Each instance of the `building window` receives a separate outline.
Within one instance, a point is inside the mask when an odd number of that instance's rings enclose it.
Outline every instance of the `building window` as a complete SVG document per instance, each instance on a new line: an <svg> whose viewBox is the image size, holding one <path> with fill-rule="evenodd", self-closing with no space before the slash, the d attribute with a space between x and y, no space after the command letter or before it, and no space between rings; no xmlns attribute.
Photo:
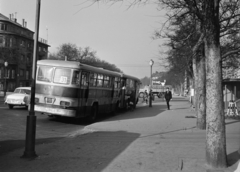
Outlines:
<svg viewBox="0 0 240 172"><path fill-rule="evenodd" d="M21 61L25 60L24 59L24 55L21 55Z"/></svg>
<svg viewBox="0 0 240 172"><path fill-rule="evenodd" d="M1 24L1 30L5 30L6 32L7 28L7 24Z"/></svg>
<svg viewBox="0 0 240 172"><path fill-rule="evenodd" d="M3 36L0 36L0 43L1 45L4 41L4 40Z"/></svg>
<svg viewBox="0 0 240 172"><path fill-rule="evenodd" d="M12 46L12 38L10 38L9 45L11 48Z"/></svg>
<svg viewBox="0 0 240 172"><path fill-rule="evenodd" d="M22 45L24 48L25 44L25 43L22 39L21 43L21 47Z"/></svg>
<svg viewBox="0 0 240 172"><path fill-rule="evenodd" d="M21 85L18 86L22 87L23 85L23 83L22 82L18 83Z"/></svg>
<svg viewBox="0 0 240 172"><path fill-rule="evenodd" d="M26 71L26 78L28 81L29 77L29 71Z"/></svg>
<svg viewBox="0 0 240 172"><path fill-rule="evenodd" d="M9 68L7 71L7 78L11 78L10 77L11 70Z"/></svg>
<svg viewBox="0 0 240 172"><path fill-rule="evenodd" d="M12 69L12 77L10 78L14 79L15 77L15 71L16 70Z"/></svg>
<svg viewBox="0 0 240 172"><path fill-rule="evenodd" d="M20 69L20 76L23 76L23 72L24 73L22 69Z"/></svg>
<svg viewBox="0 0 240 172"><path fill-rule="evenodd" d="M0 90L3 90L3 85L4 84L0 83Z"/></svg>
<svg viewBox="0 0 240 172"><path fill-rule="evenodd" d="M27 57L26 59L27 63L30 63L30 57Z"/></svg>

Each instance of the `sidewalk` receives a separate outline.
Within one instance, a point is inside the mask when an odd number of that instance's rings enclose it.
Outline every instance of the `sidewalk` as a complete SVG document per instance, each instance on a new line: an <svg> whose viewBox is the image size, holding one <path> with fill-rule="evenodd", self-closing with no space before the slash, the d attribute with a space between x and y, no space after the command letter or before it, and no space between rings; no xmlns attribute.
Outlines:
<svg viewBox="0 0 240 172"><path fill-rule="evenodd" d="M54 141L49 141L38 143L35 148L38 157L33 160L22 159L19 157L23 155L24 148L17 149L5 154L0 155L0 171L3 172L15 171L20 172L50 172L54 171L59 172L80 172L174 172L178 171L191 172L204 172L208 170L205 164L205 131L195 129L196 122L196 118L184 118L187 116L194 116L194 112L192 111L186 98L174 98L171 104L171 110L167 111L166 106L164 101L158 102L154 101L152 109L145 104L140 104L135 111L119 114L113 117L90 125L81 130L71 133L67 138L58 138ZM237 168L239 156L238 151L240 144L240 121L237 120L227 119L226 124L227 149L229 168L217 171L220 172L233 172ZM0 142L0 149L4 143Z"/></svg>

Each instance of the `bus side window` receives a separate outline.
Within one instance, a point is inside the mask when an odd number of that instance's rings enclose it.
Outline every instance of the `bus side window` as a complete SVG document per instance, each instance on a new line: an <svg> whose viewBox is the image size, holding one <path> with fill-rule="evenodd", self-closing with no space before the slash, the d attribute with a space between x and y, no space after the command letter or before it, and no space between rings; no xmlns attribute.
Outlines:
<svg viewBox="0 0 240 172"><path fill-rule="evenodd" d="M134 82L131 78L130 83L130 88L134 88L135 86Z"/></svg>
<svg viewBox="0 0 240 172"><path fill-rule="evenodd" d="M108 76L104 76L104 80L103 83L104 81L103 86L106 87L110 87L110 77Z"/></svg>
<svg viewBox="0 0 240 172"><path fill-rule="evenodd" d="M115 77L114 86L115 90L117 88L119 88L120 82L119 83L119 78Z"/></svg>
<svg viewBox="0 0 240 172"><path fill-rule="evenodd" d="M80 80L79 71L74 71L72 80L72 84L75 85L79 86L80 84Z"/></svg>
<svg viewBox="0 0 240 172"><path fill-rule="evenodd" d="M96 84L97 74L95 73L91 73L90 76L90 86L96 86Z"/></svg>
<svg viewBox="0 0 240 172"><path fill-rule="evenodd" d="M102 74L98 74L97 83L97 87L102 87L103 85L103 75Z"/></svg>
<svg viewBox="0 0 240 172"><path fill-rule="evenodd" d="M82 83L81 81L82 86L88 86L88 80L87 75L88 77L87 73L83 72L82 73Z"/></svg>

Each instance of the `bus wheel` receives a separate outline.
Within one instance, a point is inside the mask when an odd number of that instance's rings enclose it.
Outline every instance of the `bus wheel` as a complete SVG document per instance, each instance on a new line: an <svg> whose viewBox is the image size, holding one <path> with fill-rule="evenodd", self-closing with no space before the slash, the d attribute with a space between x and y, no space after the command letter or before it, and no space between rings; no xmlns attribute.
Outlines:
<svg viewBox="0 0 240 172"><path fill-rule="evenodd" d="M125 105L124 110L127 111L129 107L130 103L130 100L129 99L125 101Z"/></svg>
<svg viewBox="0 0 240 172"><path fill-rule="evenodd" d="M115 106L112 112L112 115L116 115L116 114L119 110L119 104L118 101L115 105Z"/></svg>
<svg viewBox="0 0 240 172"><path fill-rule="evenodd" d="M13 105L9 105L11 104L8 105L9 109L13 109Z"/></svg>
<svg viewBox="0 0 240 172"><path fill-rule="evenodd" d="M97 118L98 112L98 108L96 104L95 104L92 106L91 113L88 119L89 119L89 122L94 122Z"/></svg>

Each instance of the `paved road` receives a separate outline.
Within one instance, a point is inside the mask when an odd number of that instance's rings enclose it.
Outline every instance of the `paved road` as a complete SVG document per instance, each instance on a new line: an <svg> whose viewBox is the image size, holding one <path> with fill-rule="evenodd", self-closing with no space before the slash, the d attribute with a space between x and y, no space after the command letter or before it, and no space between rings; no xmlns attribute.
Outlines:
<svg viewBox="0 0 240 172"><path fill-rule="evenodd" d="M24 147L25 143L26 125L26 120L29 113L24 107L15 107L12 109L8 109L7 105L3 105L3 101L0 101L0 155L11 151L18 148ZM77 120L73 118L62 118L58 119L54 118L50 118L46 115L42 115L41 113L35 113L37 118L36 131L36 144L40 144L53 141L61 138L74 135L81 132L84 127L88 126L87 122L83 120ZM114 117L107 115L105 115L98 120L103 121L112 119L122 115L122 113L119 113ZM148 105L139 102L138 107L143 107ZM131 111L123 113L126 115L131 114ZM156 101L160 101L159 99Z"/></svg>
<svg viewBox="0 0 240 172"><path fill-rule="evenodd" d="M24 160L19 158L23 152L23 148L9 151L9 153L0 157L0 165L0 169L7 172L12 171L34 172L51 171L66 172L70 171L97 172L126 172L130 171L137 172L174 172L180 169L186 172L204 172L206 168L204 160L205 158L205 143L206 131L196 129L196 118L187 118L185 117L194 115L186 98L179 98L175 97L171 103L171 110L167 110L166 103L161 100L153 101L153 107L149 109L148 105L140 103L136 109L132 111L117 114L116 116L103 118L97 122L80 129L73 130L69 136L58 140L45 139L40 142L49 144L40 144L39 139L36 148L36 153L40 156L33 161ZM238 160L239 138L239 120L228 120L226 122L228 163L230 168L223 171L232 172L236 169L236 164ZM2 146L4 147L4 142L0 142L0 151ZM8 142L12 144L13 139ZM75 125L68 123L66 125Z"/></svg>

